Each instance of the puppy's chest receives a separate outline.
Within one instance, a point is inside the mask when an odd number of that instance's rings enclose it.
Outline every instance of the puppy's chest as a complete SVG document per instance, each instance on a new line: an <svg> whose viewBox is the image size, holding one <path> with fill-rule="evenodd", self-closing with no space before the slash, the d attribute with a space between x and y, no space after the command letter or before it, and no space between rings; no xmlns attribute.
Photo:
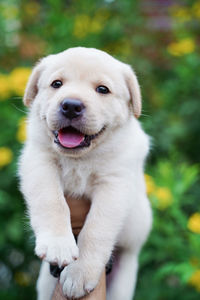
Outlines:
<svg viewBox="0 0 200 300"><path fill-rule="evenodd" d="M81 166L77 165L73 166L62 165L61 170L61 179L64 193L66 194L70 194L79 196L84 194L88 194L91 189L92 185L92 178L93 178L91 170L90 170L85 166Z"/></svg>

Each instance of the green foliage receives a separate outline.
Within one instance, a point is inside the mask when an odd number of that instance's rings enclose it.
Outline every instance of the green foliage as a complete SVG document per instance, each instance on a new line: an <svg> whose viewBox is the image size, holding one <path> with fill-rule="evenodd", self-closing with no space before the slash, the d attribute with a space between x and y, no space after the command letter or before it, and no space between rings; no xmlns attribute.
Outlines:
<svg viewBox="0 0 200 300"><path fill-rule="evenodd" d="M200 147L199 132L199 106L200 84L199 69L200 65L199 40L200 1L186 1L176 5L171 2L158 0L147 1L117 0L100 0L96 1L84 0L48 0L42 1L2 0L0 4L0 54L1 58L0 71L0 119L1 123L0 142L0 211L1 215L0 256L0 299L22 299L35 299L35 282L39 268L39 262L33 253L34 241L25 214L25 207L20 193L16 174L17 161L25 134L24 116L26 111L21 102L24 86L31 68L40 57L79 45L99 48L132 65L137 73L143 94L143 113L141 119L144 128L152 138L152 149L147 165L147 189L154 212L154 223L151 235L141 254L139 276L135 299L164 300L179 298L186 300L199 299L200 285L200 216L199 201L200 193L198 160Z"/></svg>
<svg viewBox="0 0 200 300"><path fill-rule="evenodd" d="M176 295L185 299L196 299L200 296L190 288L188 284L192 275L200 266L199 256L200 236L196 236L193 232L197 225L190 226L189 223L193 209L189 207L192 203L193 197L191 193L191 189L197 181L198 166L189 166L184 163L176 163L171 159L167 161L159 161L156 166L150 168L151 178L148 174L147 183L147 188L154 212L154 226L150 237L144 249L140 258L141 262L141 266L139 276L139 280L136 299L143 299L147 297L147 291L151 291L147 299L173 299Z"/></svg>

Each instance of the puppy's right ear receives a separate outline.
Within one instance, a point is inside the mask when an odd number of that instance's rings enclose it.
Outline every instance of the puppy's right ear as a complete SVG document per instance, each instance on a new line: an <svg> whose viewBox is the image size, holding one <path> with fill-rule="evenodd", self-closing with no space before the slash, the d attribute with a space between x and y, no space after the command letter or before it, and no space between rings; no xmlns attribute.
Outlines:
<svg viewBox="0 0 200 300"><path fill-rule="evenodd" d="M134 116L138 119L141 114L141 106L142 108L141 94L140 87L136 76L134 71L133 70L129 65L125 65L125 76L126 82L130 95L130 97L133 109Z"/></svg>
<svg viewBox="0 0 200 300"><path fill-rule="evenodd" d="M23 99L25 106L29 107L33 101L36 96L38 92L38 81L40 76L43 69L43 66L42 61L35 66L30 76L27 84L26 87Z"/></svg>

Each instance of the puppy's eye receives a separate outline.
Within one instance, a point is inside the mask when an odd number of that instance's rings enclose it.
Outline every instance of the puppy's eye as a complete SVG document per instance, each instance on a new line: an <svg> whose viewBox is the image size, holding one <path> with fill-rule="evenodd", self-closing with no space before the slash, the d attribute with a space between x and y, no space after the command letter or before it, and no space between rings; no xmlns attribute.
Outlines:
<svg viewBox="0 0 200 300"><path fill-rule="evenodd" d="M56 89L61 87L63 84L61 80L55 80L51 83L51 87L56 88Z"/></svg>
<svg viewBox="0 0 200 300"><path fill-rule="evenodd" d="M102 94L106 94L110 93L110 90L105 86L101 85L97 87L96 90L97 92Z"/></svg>

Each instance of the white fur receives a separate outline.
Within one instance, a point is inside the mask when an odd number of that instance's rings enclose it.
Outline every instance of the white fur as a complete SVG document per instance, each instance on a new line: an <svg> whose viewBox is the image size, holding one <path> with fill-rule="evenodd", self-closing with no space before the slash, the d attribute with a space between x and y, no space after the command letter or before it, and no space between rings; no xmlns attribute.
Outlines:
<svg viewBox="0 0 200 300"><path fill-rule="evenodd" d="M138 117L141 107L139 89L136 77L129 67L101 51L93 49L79 48L74 48L46 58L35 68L28 84L24 99L25 103L31 106L28 122L28 138L20 160L21 189L25 197L30 215L31 224L36 237L36 254L49 262L57 262L60 266L70 264L62 271L60 280L63 286L64 295L77 298L94 289L104 268L114 248L118 246L121 250L119 268L107 294L107 300L131 300L134 292L137 273L137 259L139 252L149 233L152 220L150 207L146 192L143 171L144 163L149 147L149 140L133 113ZM85 103L87 108L83 128L86 133L93 134L97 132L106 124L106 129L92 144L89 149L76 152L61 151L53 142L52 130L57 122L55 112L59 104L64 97L74 97L80 99ZM85 195L91 200L92 205L83 228L79 235L77 246L73 236L70 221L70 212L63 194L70 196ZM52 293L49 283L48 267L42 267L38 283L39 300L49 300ZM95 80L106 82L113 91L109 96L96 95L92 88L93 80L96 75ZM68 80L62 90L54 91L49 86L50 82L58 77L61 73L66 75ZM133 104L130 109L130 98Z"/></svg>

